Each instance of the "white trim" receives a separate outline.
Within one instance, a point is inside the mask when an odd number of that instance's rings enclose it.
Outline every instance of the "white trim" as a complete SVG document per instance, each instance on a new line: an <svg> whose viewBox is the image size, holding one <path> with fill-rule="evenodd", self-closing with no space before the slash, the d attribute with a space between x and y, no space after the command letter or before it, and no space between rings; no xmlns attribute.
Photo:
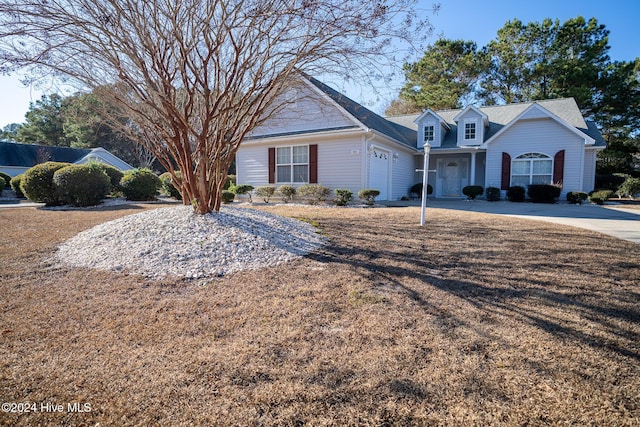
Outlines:
<svg viewBox="0 0 640 427"><path fill-rule="evenodd" d="M488 125L488 118L487 114L483 112L478 108L472 105L469 105L453 118L454 122L458 122L468 111L473 111L480 115L482 119L485 126Z"/></svg>
<svg viewBox="0 0 640 427"><path fill-rule="evenodd" d="M448 130L450 130L450 127L444 119L431 109L427 109L419 116L415 119L414 119L413 123L417 124L429 115L433 116L440 123L442 127L444 127Z"/></svg>

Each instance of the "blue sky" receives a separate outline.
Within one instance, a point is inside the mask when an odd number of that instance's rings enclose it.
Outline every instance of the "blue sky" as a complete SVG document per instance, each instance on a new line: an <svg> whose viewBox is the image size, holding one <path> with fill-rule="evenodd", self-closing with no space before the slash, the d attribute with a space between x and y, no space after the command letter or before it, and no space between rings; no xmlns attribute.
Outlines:
<svg viewBox="0 0 640 427"><path fill-rule="evenodd" d="M440 11L435 16L426 11L434 27L433 42L440 36L453 39L474 40L480 47L485 45L496 36L498 30L509 20L517 18L524 22L540 21L546 18L558 19L562 22L581 15L587 19L594 17L610 31L609 39L610 55L613 60L631 60L640 56L640 0L535 0L531 1L515 0L442 0ZM33 88L26 88L20 84L17 76L0 77L0 92L3 102L0 103L0 127L13 122L20 123L24 121L24 115L29 107L29 102L39 100L43 93ZM402 79L397 79L389 86L382 89L376 94L356 84L347 86L329 82L357 101L362 102L380 114L388 102L394 98L402 84ZM432 1L419 0L420 9L431 9Z"/></svg>

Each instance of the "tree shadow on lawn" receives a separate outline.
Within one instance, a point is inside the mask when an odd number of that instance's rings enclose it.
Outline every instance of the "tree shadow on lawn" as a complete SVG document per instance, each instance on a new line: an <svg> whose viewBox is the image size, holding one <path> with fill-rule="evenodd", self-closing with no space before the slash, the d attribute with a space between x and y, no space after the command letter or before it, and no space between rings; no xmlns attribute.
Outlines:
<svg viewBox="0 0 640 427"><path fill-rule="evenodd" d="M532 325L560 339L583 343L594 348L612 351L636 361L640 360L640 334L630 328L640 323L640 295L632 286L640 277L640 264L619 259L613 263L625 266L623 271L612 274L602 265L594 265L599 257L593 253L627 255L624 247L616 248L599 238L547 230L542 234L537 226L538 242L527 243L525 235L488 236L475 243L473 238L449 235L450 239L458 239L456 250L447 250L431 237L447 230L430 228L429 232L411 225L384 228L384 233L394 241L387 244L375 228L349 236L347 230L337 230L322 251L308 256L318 262L347 264L369 278L378 292L401 292L416 303L428 314L438 316L448 329L468 323L454 314L442 302L425 299L426 289L432 287L462 299L487 315L499 315ZM327 229L339 229L340 225L334 221ZM481 235L497 233L485 228ZM520 253L514 261L514 249ZM351 229L368 230L351 225Z"/></svg>

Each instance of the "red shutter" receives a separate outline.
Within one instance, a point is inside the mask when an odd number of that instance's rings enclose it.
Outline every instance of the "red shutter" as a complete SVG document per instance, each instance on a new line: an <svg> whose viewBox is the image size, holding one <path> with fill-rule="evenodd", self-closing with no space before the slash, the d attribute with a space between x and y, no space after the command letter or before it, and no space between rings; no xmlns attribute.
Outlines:
<svg viewBox="0 0 640 427"><path fill-rule="evenodd" d="M318 184L318 145L314 144L309 146L309 183L314 184Z"/></svg>
<svg viewBox="0 0 640 427"><path fill-rule="evenodd" d="M511 164L511 158L508 153L502 152L502 163L501 186L501 190L507 190L510 186L510 182L511 174L510 170Z"/></svg>
<svg viewBox="0 0 640 427"><path fill-rule="evenodd" d="M562 151L557 152L554 157L553 176L553 184L562 186L563 181L564 169L565 150L560 150Z"/></svg>
<svg viewBox="0 0 640 427"><path fill-rule="evenodd" d="M276 181L275 177L276 165L276 151L275 147L270 147L268 150L268 177L269 183L275 183Z"/></svg>

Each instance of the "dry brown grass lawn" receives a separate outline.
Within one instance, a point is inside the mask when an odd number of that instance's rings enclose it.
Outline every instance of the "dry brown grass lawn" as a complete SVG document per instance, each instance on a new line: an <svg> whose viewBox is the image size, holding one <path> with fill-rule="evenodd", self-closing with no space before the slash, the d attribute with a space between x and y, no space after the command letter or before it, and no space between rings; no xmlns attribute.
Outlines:
<svg viewBox="0 0 640 427"><path fill-rule="evenodd" d="M266 425L640 425L640 246L595 233L546 223L472 213L430 209L428 228L417 227L418 208L332 209L307 207L268 207L268 211L315 220L328 238L328 245L319 252L285 266L241 273L202 284L169 279L157 283L132 275L55 267L46 261L59 242L90 226L137 211L135 207L102 211L57 212L28 209L0 211L3 241L0 253L0 395L3 402L36 402L37 413L0 413L2 425ZM90 413L69 413L67 403L90 403ZM42 413L42 403L64 404L64 413Z"/></svg>

